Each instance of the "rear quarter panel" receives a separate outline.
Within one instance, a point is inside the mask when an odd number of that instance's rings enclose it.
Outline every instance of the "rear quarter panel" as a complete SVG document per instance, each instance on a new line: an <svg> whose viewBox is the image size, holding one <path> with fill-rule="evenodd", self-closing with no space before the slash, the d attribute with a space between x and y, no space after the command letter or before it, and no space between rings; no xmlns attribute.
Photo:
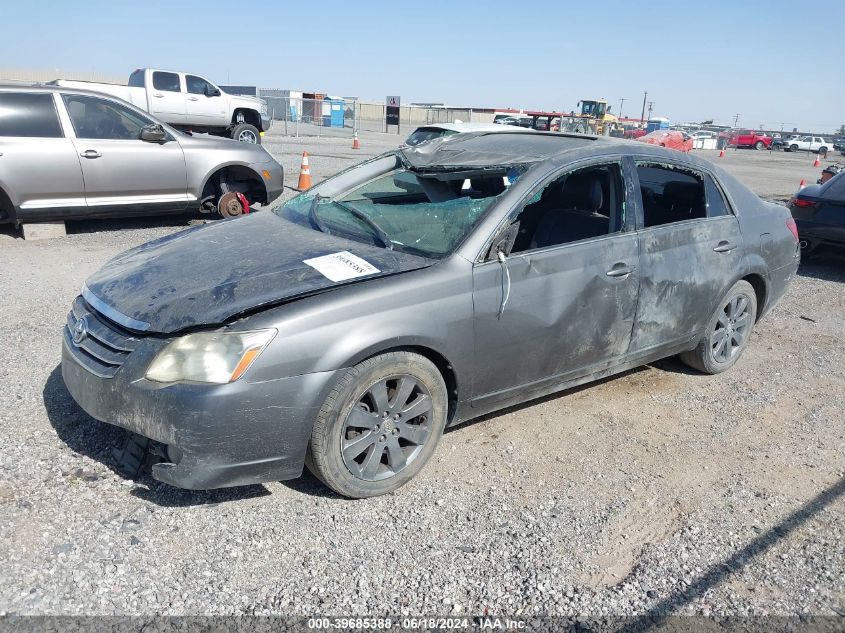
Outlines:
<svg viewBox="0 0 845 633"><path fill-rule="evenodd" d="M766 295L764 303L758 310L760 316L768 312L785 292L794 275L800 260L798 244L787 223L792 217L786 206L764 201L733 176L716 167L718 178L724 187L739 220L745 249L742 267L738 278L751 274L761 275L766 284Z"/></svg>

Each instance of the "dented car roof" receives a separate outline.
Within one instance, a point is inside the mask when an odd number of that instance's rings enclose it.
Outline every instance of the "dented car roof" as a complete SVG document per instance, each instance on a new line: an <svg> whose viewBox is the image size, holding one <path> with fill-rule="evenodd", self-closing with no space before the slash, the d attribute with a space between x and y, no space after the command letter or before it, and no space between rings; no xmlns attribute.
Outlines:
<svg viewBox="0 0 845 633"><path fill-rule="evenodd" d="M466 133L433 140L426 143L400 150L400 154L412 169L430 169L464 167L478 167L509 164L522 164L538 162L571 151L598 143L604 145L612 141L597 136L559 134L535 131L504 129L500 131Z"/></svg>

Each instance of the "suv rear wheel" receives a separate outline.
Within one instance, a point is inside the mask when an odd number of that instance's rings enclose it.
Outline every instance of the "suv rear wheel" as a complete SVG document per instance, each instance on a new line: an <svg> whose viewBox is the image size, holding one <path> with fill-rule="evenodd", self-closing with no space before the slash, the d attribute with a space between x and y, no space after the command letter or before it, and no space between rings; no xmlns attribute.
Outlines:
<svg viewBox="0 0 845 633"><path fill-rule="evenodd" d="M761 141L757 141L754 146L756 150L761 150L765 148L765 144Z"/></svg>

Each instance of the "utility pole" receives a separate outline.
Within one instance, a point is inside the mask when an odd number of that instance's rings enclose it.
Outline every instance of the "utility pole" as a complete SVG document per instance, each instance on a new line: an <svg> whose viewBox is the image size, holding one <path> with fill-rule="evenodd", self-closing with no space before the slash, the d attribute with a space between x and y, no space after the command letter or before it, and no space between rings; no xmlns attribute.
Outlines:
<svg viewBox="0 0 845 633"><path fill-rule="evenodd" d="M740 118L740 114L738 112L735 116L734 120L734 124L733 127L737 127L739 116Z"/></svg>
<svg viewBox="0 0 845 633"><path fill-rule="evenodd" d="M622 117L622 111L624 103L627 100L624 98L620 98L619 118L621 119Z"/></svg>
<svg viewBox="0 0 845 633"><path fill-rule="evenodd" d="M641 118L641 124L645 124L645 112L646 106L647 92L648 91L644 92L644 96L642 109Z"/></svg>

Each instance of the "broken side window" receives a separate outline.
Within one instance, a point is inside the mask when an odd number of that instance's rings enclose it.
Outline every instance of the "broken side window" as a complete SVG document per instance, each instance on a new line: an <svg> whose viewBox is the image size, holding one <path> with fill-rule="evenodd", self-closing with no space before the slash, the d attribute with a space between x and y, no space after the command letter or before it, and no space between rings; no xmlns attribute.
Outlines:
<svg viewBox="0 0 845 633"><path fill-rule="evenodd" d="M516 218L518 233L511 252L514 253L560 245L581 240L592 239L621 231L624 226L624 188L620 165L616 163L595 165L566 173L559 177L531 196Z"/></svg>
<svg viewBox="0 0 845 633"><path fill-rule="evenodd" d="M644 224L645 228L707 217L707 210L704 189L704 181L702 173L674 164L638 162L637 167L643 206Z"/></svg>

